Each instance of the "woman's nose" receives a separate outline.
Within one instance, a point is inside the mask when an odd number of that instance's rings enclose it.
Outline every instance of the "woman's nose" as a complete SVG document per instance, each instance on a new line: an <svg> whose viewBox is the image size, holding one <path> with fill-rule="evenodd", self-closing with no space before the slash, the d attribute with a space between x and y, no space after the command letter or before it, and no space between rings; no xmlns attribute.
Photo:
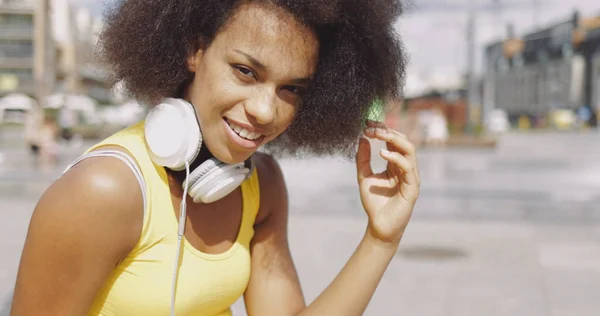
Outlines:
<svg viewBox="0 0 600 316"><path fill-rule="evenodd" d="M268 91L257 91L255 95L251 99L247 101L245 109L247 113L255 119L257 123L265 125L272 123L274 121L276 112L275 103L276 102L275 93Z"/></svg>

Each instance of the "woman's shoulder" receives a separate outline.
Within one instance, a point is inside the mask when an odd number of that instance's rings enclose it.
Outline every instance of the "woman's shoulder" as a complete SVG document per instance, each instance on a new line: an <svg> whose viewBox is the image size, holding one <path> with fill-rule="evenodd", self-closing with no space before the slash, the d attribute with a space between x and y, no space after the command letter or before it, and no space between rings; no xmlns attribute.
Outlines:
<svg viewBox="0 0 600 316"><path fill-rule="evenodd" d="M129 166L120 159L116 159L115 155L86 155L85 159L81 159L71 166L51 186L69 188L86 196L93 199L98 198L105 203L118 204L123 204L123 206L130 206L131 200L140 200L138 202L143 202L141 198L141 192L137 178ZM121 151L126 155L122 149L115 147L102 147L103 150ZM110 202L106 200L108 196L113 197ZM94 149L91 153L97 152Z"/></svg>
<svg viewBox="0 0 600 316"><path fill-rule="evenodd" d="M110 234L112 240L116 242L117 252L127 254L136 244L140 234L143 221L143 196L136 177L122 161L109 157L92 157L81 161L68 170L47 189L38 202L33 215L40 223L47 222L56 225L55 230L65 229L73 231L82 243L93 247L98 238L106 234ZM50 220L60 218L60 221Z"/></svg>
<svg viewBox="0 0 600 316"><path fill-rule="evenodd" d="M273 156L262 152L258 152L254 154L253 159L257 170L260 192L260 209L256 221L257 225L266 220L273 211L287 211L287 190L283 173L279 164Z"/></svg>

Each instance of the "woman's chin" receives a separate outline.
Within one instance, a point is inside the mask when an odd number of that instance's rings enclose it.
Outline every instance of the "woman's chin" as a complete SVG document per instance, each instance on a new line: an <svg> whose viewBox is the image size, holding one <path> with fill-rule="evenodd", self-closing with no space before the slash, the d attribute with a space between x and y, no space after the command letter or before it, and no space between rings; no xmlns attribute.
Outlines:
<svg viewBox="0 0 600 316"><path fill-rule="evenodd" d="M254 152L249 152L241 153L232 151L232 150L225 149L223 150L217 150L214 152L211 151L211 153L215 158L224 163L229 164L235 164L243 162L250 158Z"/></svg>

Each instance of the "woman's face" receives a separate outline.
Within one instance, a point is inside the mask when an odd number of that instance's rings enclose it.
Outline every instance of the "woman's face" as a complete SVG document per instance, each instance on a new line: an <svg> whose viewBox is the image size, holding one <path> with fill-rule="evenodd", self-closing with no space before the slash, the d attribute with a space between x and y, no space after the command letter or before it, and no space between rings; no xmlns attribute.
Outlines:
<svg viewBox="0 0 600 316"><path fill-rule="evenodd" d="M188 59L188 68L195 74L185 98L195 106L202 131L204 141L203 145L218 159L226 163L236 163L246 160L262 145L272 140L285 131L292 121L303 93L307 90L318 61L318 42L314 33L282 10L268 5L248 4L240 7L224 28L217 35L207 49L199 51Z"/></svg>

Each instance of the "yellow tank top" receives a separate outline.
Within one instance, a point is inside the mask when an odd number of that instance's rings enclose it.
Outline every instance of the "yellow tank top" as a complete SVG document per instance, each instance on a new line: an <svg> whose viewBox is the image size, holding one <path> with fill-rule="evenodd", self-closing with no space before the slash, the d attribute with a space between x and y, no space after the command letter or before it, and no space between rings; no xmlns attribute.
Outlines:
<svg viewBox="0 0 600 316"><path fill-rule="evenodd" d="M170 315L172 279L177 241L177 228L178 224L171 201L166 172L163 168L154 164L148 155L144 140L144 122L140 122L117 133L89 149L88 153L102 146L119 146L125 149L138 165L145 185L145 206L142 232L139 241L131 252L113 271L95 298L88 315L101 315L105 316L120 315ZM253 226L259 205L259 189L256 169L251 177L241 185L243 200L243 216L238 236L232 247L224 253L216 254L209 254L198 251L184 239L178 280L175 311L177 315L231 315L230 306L244 293L250 277L250 254L249 245L254 233Z"/></svg>

